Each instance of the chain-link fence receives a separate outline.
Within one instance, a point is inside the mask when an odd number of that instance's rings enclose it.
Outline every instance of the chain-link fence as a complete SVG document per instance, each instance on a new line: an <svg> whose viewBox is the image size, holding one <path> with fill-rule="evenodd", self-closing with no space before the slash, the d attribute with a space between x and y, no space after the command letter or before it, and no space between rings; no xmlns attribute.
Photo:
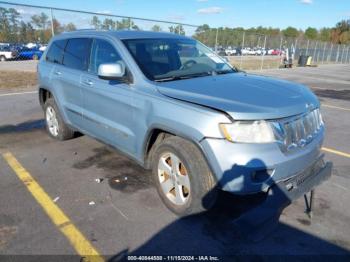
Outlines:
<svg viewBox="0 0 350 262"><path fill-rule="evenodd" d="M195 35L200 41L216 50L220 55L228 57L232 64L241 69L249 70L250 69L263 69L287 67L291 64L294 66L298 65L300 57L304 55L305 59L310 58L306 64L311 66L329 63L350 63L350 45L341 45L328 42L304 39L300 37L296 38L286 37L279 35L272 36L250 33L243 31L231 30L225 29L226 30L214 29L210 29Z"/></svg>
<svg viewBox="0 0 350 262"><path fill-rule="evenodd" d="M220 55L226 56L233 65L243 70L286 67L298 64L299 56L312 57L306 62L310 65L329 63L350 63L349 45L340 45L327 42L306 40L301 38L286 38L279 34L272 36L251 33L241 30L225 28L214 29L208 28L202 28L195 25L165 21L114 15L107 12L90 12L23 4L17 4L0 1L0 61L23 60L39 59L44 51L49 40L54 35L69 31L85 29L120 30L146 30L170 32L194 37L213 49Z"/></svg>

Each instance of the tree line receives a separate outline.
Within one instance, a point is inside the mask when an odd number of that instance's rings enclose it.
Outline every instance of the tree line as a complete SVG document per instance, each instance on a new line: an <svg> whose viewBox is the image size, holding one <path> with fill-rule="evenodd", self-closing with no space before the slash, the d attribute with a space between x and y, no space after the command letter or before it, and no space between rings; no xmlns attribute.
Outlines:
<svg viewBox="0 0 350 262"><path fill-rule="evenodd" d="M268 36L267 45L274 46L284 44L289 40L295 39L302 40L313 40L318 41L331 42L334 44L350 44L350 20L342 20L335 25L334 27L330 28L325 27L318 30L317 28L309 27L304 31L293 27L288 27L282 30L278 28L266 27L262 27L262 26L245 29L241 27L231 28L226 27L212 28L206 24L199 26L197 29L194 37L206 44L213 47L217 41L220 45L227 46L241 46L243 41L243 31L245 34L244 45L253 47L258 45L262 47L264 40L264 36ZM285 39L281 44L281 36Z"/></svg>
<svg viewBox="0 0 350 262"><path fill-rule="evenodd" d="M91 21L91 26L96 29L113 30L120 30L127 29L138 30L142 30L141 26L136 25L134 21L132 19L128 18L124 18L119 21L118 20L116 21L110 18L106 18L102 21L103 20L100 20L98 16L93 16L92 20ZM171 26L167 27L168 32L175 33L183 35L185 35L185 31L183 26L181 25L177 25L175 26ZM151 30L156 32L160 32L164 30L164 28L157 24L156 24L152 26Z"/></svg>
<svg viewBox="0 0 350 262"><path fill-rule="evenodd" d="M0 7L0 42L13 43L25 43L34 42L47 43L52 35L52 22L53 28L55 33L60 33L66 31L71 31L76 30L76 26L72 23L64 24L66 25L61 24L58 20L54 18L51 23L51 20L44 12L37 15L31 16L30 21L24 21L21 17L20 13L16 9L12 8L5 9L7 8Z"/></svg>

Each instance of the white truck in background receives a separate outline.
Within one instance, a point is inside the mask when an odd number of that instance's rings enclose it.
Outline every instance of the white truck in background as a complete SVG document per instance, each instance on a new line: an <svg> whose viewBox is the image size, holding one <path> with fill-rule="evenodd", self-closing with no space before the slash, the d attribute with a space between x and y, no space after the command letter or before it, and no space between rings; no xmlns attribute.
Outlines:
<svg viewBox="0 0 350 262"><path fill-rule="evenodd" d="M11 50L9 46L0 46L0 62L3 62L9 60L14 59L18 56L18 52L14 50Z"/></svg>

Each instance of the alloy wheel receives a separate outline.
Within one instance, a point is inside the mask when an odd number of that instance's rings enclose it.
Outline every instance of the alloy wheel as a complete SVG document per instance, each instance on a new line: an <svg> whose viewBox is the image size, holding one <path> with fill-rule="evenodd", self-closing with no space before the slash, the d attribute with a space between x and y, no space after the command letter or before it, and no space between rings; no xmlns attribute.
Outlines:
<svg viewBox="0 0 350 262"><path fill-rule="evenodd" d="M54 137L58 136L59 128L59 126L55 110L54 109L52 106L48 106L46 109L46 120L49 131Z"/></svg>
<svg viewBox="0 0 350 262"><path fill-rule="evenodd" d="M183 162L173 153L168 152L161 155L158 165L158 177L160 184L162 190L165 195L173 204L178 205L183 205L187 203L189 199L191 191L189 175L187 170Z"/></svg>

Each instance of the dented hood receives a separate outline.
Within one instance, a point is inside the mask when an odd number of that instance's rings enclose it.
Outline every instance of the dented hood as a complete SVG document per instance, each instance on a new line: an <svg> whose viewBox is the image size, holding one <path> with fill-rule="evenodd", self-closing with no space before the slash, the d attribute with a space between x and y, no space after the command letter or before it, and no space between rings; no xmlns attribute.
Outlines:
<svg viewBox="0 0 350 262"><path fill-rule="evenodd" d="M157 84L159 93L172 98L214 108L228 113L233 119L240 120L273 119L287 117L303 113L311 109L319 106L319 102L316 96L305 86L287 81L275 79L268 77L253 75L242 73L231 73L231 74L203 77L167 82L161 82Z"/></svg>

